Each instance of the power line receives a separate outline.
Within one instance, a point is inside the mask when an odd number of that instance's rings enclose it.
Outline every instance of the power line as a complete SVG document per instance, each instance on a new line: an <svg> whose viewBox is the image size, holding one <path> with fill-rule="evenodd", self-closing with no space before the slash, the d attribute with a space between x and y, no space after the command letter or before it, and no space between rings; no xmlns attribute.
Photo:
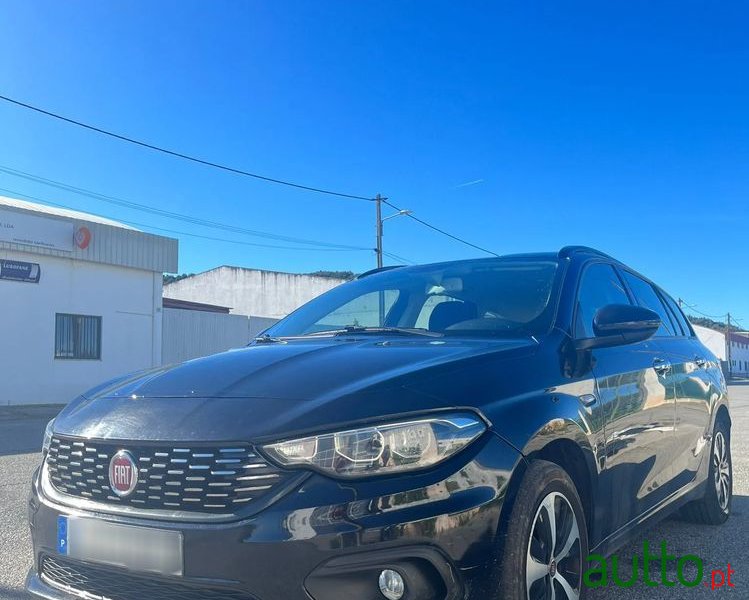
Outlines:
<svg viewBox="0 0 749 600"><path fill-rule="evenodd" d="M112 204L193 224L241 234L295 243L350 250L371 250L365 247L337 244L315 240L286 236L246 228L191 216L181 213L160 209L118 197L97 192L16 169L0 164L0 172L59 189ZM415 217L411 214L406 214L416 221L455 240L487 253L498 256L496 253L471 243L440 229L421 219ZM396 210L402 210L384 198L384 203ZM395 259L402 260L403 256Z"/></svg>
<svg viewBox="0 0 749 600"><path fill-rule="evenodd" d="M365 247L345 245L309 239L299 238L244 228L237 226L191 216L181 213L156 208L117 197L96 192L0 165L0 171L10 175L98 200L111 204L197 225L245 235L294 243L350 250L371 250Z"/></svg>
<svg viewBox="0 0 749 600"><path fill-rule="evenodd" d="M308 248L267 244L249 242L240 240L235 240L204 235L155 226L150 224L129 220L117 219L117 221L126 224L155 230L173 234L226 243L230 243L239 245L283 250L335 252L370 251L368 248L353 249L339 248ZM0 187L0 191L12 194L26 198L52 206L69 210L78 210L69 206L44 199L24 193Z"/></svg>
<svg viewBox="0 0 749 600"><path fill-rule="evenodd" d="M437 232L463 244L488 254L499 257L500 255L495 252L472 243L464 239L450 233L429 223L426 221L415 216L411 212L407 213L404 213L404 215L425 226ZM401 208L388 201L388 199L383 198L381 201L397 211L403 211Z"/></svg>
<svg viewBox="0 0 749 600"><path fill-rule="evenodd" d="M412 265L416 264L414 261L390 252L387 252L383 250L383 254L388 257L400 262L408 263Z"/></svg>
<svg viewBox="0 0 749 600"><path fill-rule="evenodd" d="M680 303L684 304L686 307L702 316L713 319L725 319L728 314L715 315L711 315L703 312L697 309L695 305L691 305L682 299L680 297Z"/></svg>
<svg viewBox="0 0 749 600"><path fill-rule="evenodd" d="M79 121L39 107L0 94L1 100L12 104L88 130L158 152L228 172L264 181L307 191L344 198L374 202L375 198L366 196L335 191L302 184L258 174L193 156L136 139ZM428 228L465 245L494 256L499 256L496 252L489 250L450 233L412 214L407 214L410 218ZM401 210L384 198L385 203L397 210ZM295 241L299 243L308 243L292 240L287 238L287 241Z"/></svg>
<svg viewBox="0 0 749 600"><path fill-rule="evenodd" d="M324 189L266 176L196 157L139 140L98 127L22 102L6 96L0 95L0 99L7 102L53 118L68 123L123 141L172 156L232 173L272 183L312 192L345 198L369 201L374 199L369 197Z"/></svg>

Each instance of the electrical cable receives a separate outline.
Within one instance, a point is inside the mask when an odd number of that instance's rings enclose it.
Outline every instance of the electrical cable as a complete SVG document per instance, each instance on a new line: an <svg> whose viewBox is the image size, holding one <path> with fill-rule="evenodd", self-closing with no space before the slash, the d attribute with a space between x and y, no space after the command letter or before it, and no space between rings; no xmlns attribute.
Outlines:
<svg viewBox="0 0 749 600"><path fill-rule="evenodd" d="M334 191L262 175L196 157L139 140L79 121L0 94L0 100L22 107L67 123L75 125L116 139L140 146L148 149L207 166L268 182L317 193L358 200L373 201L370 197Z"/></svg>
<svg viewBox="0 0 749 600"><path fill-rule="evenodd" d="M112 204L193 224L235 233L293 243L352 250L369 250L369 248L360 246L352 246L288 236L244 228L215 221L195 217L181 213L160 209L113 196L103 194L57 181L49 179L0 165L0 171L18 177L59 189L95 199Z"/></svg>
<svg viewBox="0 0 749 600"><path fill-rule="evenodd" d="M497 253L467 241L468 240L463 239L431 224L424 220L417 217L410 213L404 213L404 215L425 226L437 232L463 244L488 254L498 257L501 256ZM400 212L402 209L385 199L382 199L383 203Z"/></svg>

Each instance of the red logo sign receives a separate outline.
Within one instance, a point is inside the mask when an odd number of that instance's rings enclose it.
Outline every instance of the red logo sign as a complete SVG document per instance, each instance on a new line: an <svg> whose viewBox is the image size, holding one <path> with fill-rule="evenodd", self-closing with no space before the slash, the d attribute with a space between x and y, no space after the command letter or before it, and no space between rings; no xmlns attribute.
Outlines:
<svg viewBox="0 0 749 600"><path fill-rule="evenodd" d="M76 230L74 238L75 245L80 249L85 250L89 245L92 238L92 234L88 228L84 226L79 226Z"/></svg>
<svg viewBox="0 0 749 600"><path fill-rule="evenodd" d="M131 455L126 451L123 450L118 452L112 457L109 467L109 478L110 486L114 493L121 497L129 496L134 490L138 481L138 470L135 462Z"/></svg>

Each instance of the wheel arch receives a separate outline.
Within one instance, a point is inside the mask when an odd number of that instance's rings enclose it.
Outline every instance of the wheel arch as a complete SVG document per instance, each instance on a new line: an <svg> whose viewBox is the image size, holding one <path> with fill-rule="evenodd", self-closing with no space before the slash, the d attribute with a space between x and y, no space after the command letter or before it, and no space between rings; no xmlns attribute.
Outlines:
<svg viewBox="0 0 749 600"><path fill-rule="evenodd" d="M727 424L730 428L732 424L730 413L726 404L724 402L718 406L717 412L716 410L715 424L723 422Z"/></svg>
<svg viewBox="0 0 749 600"><path fill-rule="evenodd" d="M589 533L589 537L593 538L595 520L594 509L596 499L597 479L598 475L595 466L595 460L592 450L588 446L587 451L576 441L568 438L561 438L554 440L530 453L526 457L528 461L544 460L555 464L565 471L575 486L583 506L586 524Z"/></svg>
<svg viewBox="0 0 749 600"><path fill-rule="evenodd" d="M506 497L506 501L511 510L503 511L501 527L505 532L518 490L529 466L533 461L542 460L555 464L565 471L574 484L580 498L585 516L585 521L592 547L597 539L597 523L595 508L598 498L599 473L596 464L595 452L577 423L567 420L557 419L548 423L532 437L521 451L524 460L518 465L509 482ZM553 438L549 435L551 431L555 432Z"/></svg>

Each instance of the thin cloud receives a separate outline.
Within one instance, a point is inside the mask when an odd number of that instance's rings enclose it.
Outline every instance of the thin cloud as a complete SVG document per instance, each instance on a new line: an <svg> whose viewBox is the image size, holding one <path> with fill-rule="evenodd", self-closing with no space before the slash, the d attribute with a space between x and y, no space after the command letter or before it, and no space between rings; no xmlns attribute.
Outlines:
<svg viewBox="0 0 749 600"><path fill-rule="evenodd" d="M472 186L480 184L484 182L486 180L482 179L478 179L470 181L455 186L455 189L463 188Z"/></svg>

